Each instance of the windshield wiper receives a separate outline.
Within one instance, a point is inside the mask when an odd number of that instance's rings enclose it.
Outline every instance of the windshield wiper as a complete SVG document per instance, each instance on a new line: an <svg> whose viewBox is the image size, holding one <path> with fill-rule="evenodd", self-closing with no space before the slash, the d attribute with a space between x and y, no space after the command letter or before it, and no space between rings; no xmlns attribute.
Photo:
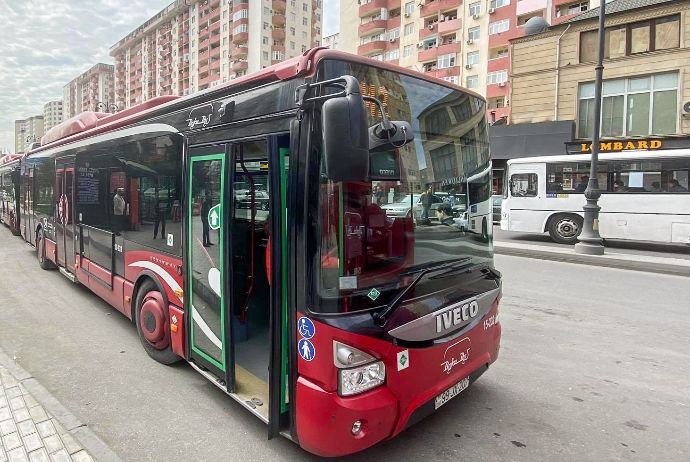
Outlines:
<svg viewBox="0 0 690 462"><path fill-rule="evenodd" d="M380 326L384 326L388 320L388 316L397 308L411 290L420 282L422 278L428 274L443 270L453 270L463 264L471 259L471 257L456 259L442 263L415 269L410 269L400 274L400 276L416 274L416 276L409 285L402 290L383 310L373 315L374 321Z"/></svg>

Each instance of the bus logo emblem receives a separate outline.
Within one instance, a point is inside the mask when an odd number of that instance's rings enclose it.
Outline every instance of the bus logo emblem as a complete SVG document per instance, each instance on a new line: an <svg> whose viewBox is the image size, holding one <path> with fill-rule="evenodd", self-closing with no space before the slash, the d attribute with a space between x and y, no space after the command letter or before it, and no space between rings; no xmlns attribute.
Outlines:
<svg viewBox="0 0 690 462"><path fill-rule="evenodd" d="M221 204L217 204L217 205L211 208L208 213L208 221L210 229L215 230L220 229L221 223Z"/></svg>

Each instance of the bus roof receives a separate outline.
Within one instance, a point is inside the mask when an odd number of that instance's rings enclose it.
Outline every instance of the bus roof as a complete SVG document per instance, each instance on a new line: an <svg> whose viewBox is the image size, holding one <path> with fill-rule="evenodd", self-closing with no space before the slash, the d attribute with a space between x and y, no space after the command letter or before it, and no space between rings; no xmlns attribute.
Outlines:
<svg viewBox="0 0 690 462"><path fill-rule="evenodd" d="M690 148L688 149L645 150L637 150L623 151L612 153L599 153L599 161L618 160L633 160L655 158L690 158ZM516 164L537 163L579 162L586 162L591 160L591 154L578 154L574 155L564 155L548 156L528 157L508 160L508 165Z"/></svg>
<svg viewBox="0 0 690 462"><path fill-rule="evenodd" d="M0 157L0 166L8 164L15 161L17 161L23 156L20 154L9 154L2 157Z"/></svg>
<svg viewBox="0 0 690 462"><path fill-rule="evenodd" d="M253 82L267 82L291 79L301 75L307 76L314 73L318 61L329 57L373 66L424 80L439 85L463 91L484 101L483 97L473 92L446 81L394 65L346 53L320 47L308 50L301 55L237 78L220 85L184 97L168 96L157 97L114 114L87 111L67 120L50 130L42 139L42 145L26 153L26 156L124 127L166 109L173 110L194 104L216 94L221 94L231 88Z"/></svg>

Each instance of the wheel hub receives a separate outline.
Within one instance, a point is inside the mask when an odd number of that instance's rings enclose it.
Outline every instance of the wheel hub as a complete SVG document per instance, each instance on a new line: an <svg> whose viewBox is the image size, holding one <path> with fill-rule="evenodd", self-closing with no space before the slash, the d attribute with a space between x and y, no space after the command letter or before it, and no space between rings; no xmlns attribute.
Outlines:
<svg viewBox="0 0 690 462"><path fill-rule="evenodd" d="M170 337L168 328L167 315L164 302L160 293L151 291L145 295L139 318L141 326L142 333L147 342L153 347L160 350L164 349L169 345Z"/></svg>
<svg viewBox="0 0 690 462"><path fill-rule="evenodd" d="M557 230L560 235L566 238L576 237L578 232L578 226L574 221L570 220L561 220L557 225Z"/></svg>

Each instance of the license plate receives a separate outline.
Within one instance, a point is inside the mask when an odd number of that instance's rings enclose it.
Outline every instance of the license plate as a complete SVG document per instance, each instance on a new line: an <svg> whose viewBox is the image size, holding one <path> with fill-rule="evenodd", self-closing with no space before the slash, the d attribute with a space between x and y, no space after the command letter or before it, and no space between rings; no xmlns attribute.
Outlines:
<svg viewBox="0 0 690 462"><path fill-rule="evenodd" d="M435 398L435 409L438 409L460 393L468 387L470 382L468 376L444 392L439 395Z"/></svg>

